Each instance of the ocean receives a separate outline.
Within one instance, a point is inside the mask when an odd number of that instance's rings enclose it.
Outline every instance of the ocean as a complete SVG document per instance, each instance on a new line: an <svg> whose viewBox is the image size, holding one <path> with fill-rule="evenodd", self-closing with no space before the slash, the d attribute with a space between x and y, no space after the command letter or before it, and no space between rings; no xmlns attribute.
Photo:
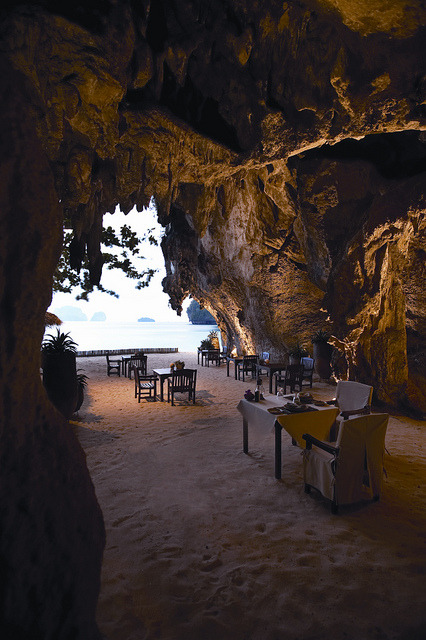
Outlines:
<svg viewBox="0 0 426 640"><path fill-rule="evenodd" d="M207 337L210 331L219 329L216 325L194 325L189 322L122 322L64 321L60 327L61 332L70 334L71 338L76 342L78 351L124 349L135 350L143 350L143 348L177 347L180 352L195 352L203 339ZM47 327L45 336L49 334L56 335L56 327Z"/></svg>

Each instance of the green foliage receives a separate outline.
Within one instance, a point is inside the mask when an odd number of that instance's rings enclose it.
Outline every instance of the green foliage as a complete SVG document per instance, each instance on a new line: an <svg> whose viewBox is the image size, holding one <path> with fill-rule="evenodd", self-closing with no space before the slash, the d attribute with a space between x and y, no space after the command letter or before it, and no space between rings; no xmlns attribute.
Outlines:
<svg viewBox="0 0 426 640"><path fill-rule="evenodd" d="M59 353L70 352L75 353L78 345L75 341L70 338L69 333L62 333L59 328L56 335L48 334L42 344L42 351L48 353Z"/></svg>
<svg viewBox="0 0 426 640"><path fill-rule="evenodd" d="M77 370L77 381L80 386L84 388L85 386L86 388L87 384L88 376L83 373L80 372L84 370L78 369Z"/></svg>
<svg viewBox="0 0 426 640"><path fill-rule="evenodd" d="M311 340L313 344L318 343L327 343L330 337L330 334L324 330L323 331L322 329L317 331L311 336Z"/></svg>
<svg viewBox="0 0 426 640"><path fill-rule="evenodd" d="M112 251L103 251L103 262L104 268L121 270L127 277L138 281L134 287L139 290L147 286L157 270L149 268L140 271L134 264L134 259L144 260L140 253L140 246L144 241L157 246L158 242L153 235L153 229L148 229L144 236L140 237L127 225L123 225L118 235L111 226L103 228L101 240L102 248L119 250L119 253ZM70 245L74 235L71 231L65 231L63 249L54 275L53 288L54 292L70 293L77 288L83 289L76 297L76 299L88 300L89 294L95 289L90 281L87 255L83 260L81 269L77 271L70 267ZM95 287L100 291L118 298L118 293L105 288L100 284Z"/></svg>
<svg viewBox="0 0 426 640"><path fill-rule="evenodd" d="M214 346L211 339L210 338L206 338L201 341L199 349L202 350L213 350L214 348Z"/></svg>
<svg viewBox="0 0 426 640"><path fill-rule="evenodd" d="M205 309L201 309L200 305L196 300L192 300L189 306L188 305L187 313L189 320L192 324L216 324L216 321L212 315Z"/></svg>
<svg viewBox="0 0 426 640"><path fill-rule="evenodd" d="M308 351L306 350L304 346L297 342L294 346L290 347L289 351L289 355L298 358L305 357L309 355Z"/></svg>

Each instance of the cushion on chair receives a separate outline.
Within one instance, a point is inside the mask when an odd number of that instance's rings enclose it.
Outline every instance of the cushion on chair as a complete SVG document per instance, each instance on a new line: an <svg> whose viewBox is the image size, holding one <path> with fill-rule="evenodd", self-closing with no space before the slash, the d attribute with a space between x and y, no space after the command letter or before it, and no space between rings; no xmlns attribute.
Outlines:
<svg viewBox="0 0 426 640"><path fill-rule="evenodd" d="M342 411L353 411L362 408L371 403L371 397L373 388L371 386L352 381L340 381L337 383L336 394L336 400L341 412Z"/></svg>

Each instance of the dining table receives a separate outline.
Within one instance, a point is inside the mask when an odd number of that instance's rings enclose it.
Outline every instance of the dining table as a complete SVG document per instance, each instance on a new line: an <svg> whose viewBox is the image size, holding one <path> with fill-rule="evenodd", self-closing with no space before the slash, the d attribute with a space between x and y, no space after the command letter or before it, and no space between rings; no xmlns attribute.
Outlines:
<svg viewBox="0 0 426 640"><path fill-rule="evenodd" d="M128 369L128 365L130 361L131 357L131 355L123 355L121 359L121 373L126 377L127 377Z"/></svg>
<svg viewBox="0 0 426 640"><path fill-rule="evenodd" d="M205 366L209 367L210 362L215 362L217 366L220 365L220 349L207 349L205 350L201 350L201 366ZM198 362L199 364L199 359Z"/></svg>
<svg viewBox="0 0 426 640"><path fill-rule="evenodd" d="M230 364L232 361L234 365L234 372L235 380L237 380L237 370L238 364L242 362L243 360L243 356L225 356L226 358L227 374L228 378L230 374L229 370Z"/></svg>
<svg viewBox="0 0 426 640"><path fill-rule="evenodd" d="M326 440L339 412L339 409L319 400L301 406L295 405L292 401L293 396L285 396L277 398L276 396L269 396L258 402L250 401L244 398L239 401L237 408L243 418L243 452L248 455L248 431L249 425L266 433L274 433L275 441L274 461L275 467L275 479L282 479L282 432L283 428L291 437L293 444L305 449L306 444L303 438L303 434L308 433L321 440ZM293 405L292 412L287 408L288 404Z"/></svg>
<svg viewBox="0 0 426 640"><path fill-rule="evenodd" d="M279 372L285 371L288 365L288 362L280 362L274 363L269 362L266 364L264 363L260 364L260 363L256 364L256 377L259 377L259 374L264 370L266 370L270 373L268 374L269 380L269 393L272 394L273 392L273 379L274 373Z"/></svg>
<svg viewBox="0 0 426 640"><path fill-rule="evenodd" d="M153 373L159 378L160 382L160 401L164 401L164 381L172 375L173 371L172 371L169 366L168 368L161 368L153 369Z"/></svg>

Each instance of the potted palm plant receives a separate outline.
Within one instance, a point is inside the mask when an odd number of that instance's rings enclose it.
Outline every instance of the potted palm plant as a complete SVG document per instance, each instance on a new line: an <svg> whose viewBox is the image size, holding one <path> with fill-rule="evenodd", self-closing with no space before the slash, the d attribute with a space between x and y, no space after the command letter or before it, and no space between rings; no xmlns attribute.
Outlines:
<svg viewBox="0 0 426 640"><path fill-rule="evenodd" d="M331 335L322 329L317 331L312 335L311 339L313 346L313 355L315 362L315 370L321 379L328 379L331 375L331 361L332 347L328 342Z"/></svg>
<svg viewBox="0 0 426 640"><path fill-rule="evenodd" d="M301 358L309 355L305 347L298 342L294 346L290 347L289 352L289 364L298 364L301 362Z"/></svg>
<svg viewBox="0 0 426 640"><path fill-rule="evenodd" d="M217 331L213 330L208 334L208 337L210 340L213 346L212 348L215 349L219 349L220 347L220 345Z"/></svg>
<svg viewBox="0 0 426 640"><path fill-rule="evenodd" d="M77 403L75 409L76 413L81 407L83 403L84 399L84 392L87 385L88 376L81 372L83 370L77 369Z"/></svg>
<svg viewBox="0 0 426 640"><path fill-rule="evenodd" d="M78 398L78 385L76 363L76 349L77 345L67 333L62 333L58 328L56 336L51 334L46 337L42 344L42 356L43 384L46 390L48 396L53 405L68 419L75 412Z"/></svg>
<svg viewBox="0 0 426 640"><path fill-rule="evenodd" d="M210 337L203 339L200 344L199 350L210 350L214 349L214 346L212 341Z"/></svg>

